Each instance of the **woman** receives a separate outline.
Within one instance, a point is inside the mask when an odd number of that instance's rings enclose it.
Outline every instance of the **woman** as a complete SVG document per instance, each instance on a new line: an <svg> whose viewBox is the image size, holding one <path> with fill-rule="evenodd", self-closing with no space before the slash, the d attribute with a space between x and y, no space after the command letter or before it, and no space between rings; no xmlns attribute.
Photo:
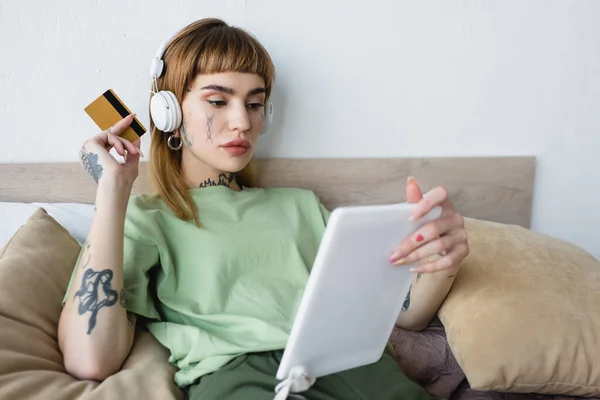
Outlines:
<svg viewBox="0 0 600 400"><path fill-rule="evenodd" d="M274 375L329 214L312 192L298 189L266 189L254 187L251 159L265 123L265 114L275 75L273 64L266 50L252 36L215 18L193 22L166 43L163 72L158 68L154 83L157 90L174 92L183 122L167 122L152 102L152 134L150 170L157 196L130 195L138 173L139 141L132 144L119 136L134 118L130 115L108 130L89 139L80 151L81 161L97 183L96 210L88 236L67 292L59 326L59 341L67 370L77 378L101 380L118 371L131 349L137 317L171 353L170 361L177 367L176 383L187 391L191 399L271 399L276 382ZM412 289L397 322L402 328L425 329L444 299L469 248L461 216L455 212L444 188L436 188L423 197L416 181L410 178L407 184L408 201L419 203L416 218L441 204L444 214L401 244L389 260L396 265L423 259L415 274ZM392 355L386 353L374 364L322 378L302 395L309 399L428 399L426 392L403 375ZM122 165L108 153L112 148L126 159ZM431 256L439 253L443 256L431 261Z"/></svg>

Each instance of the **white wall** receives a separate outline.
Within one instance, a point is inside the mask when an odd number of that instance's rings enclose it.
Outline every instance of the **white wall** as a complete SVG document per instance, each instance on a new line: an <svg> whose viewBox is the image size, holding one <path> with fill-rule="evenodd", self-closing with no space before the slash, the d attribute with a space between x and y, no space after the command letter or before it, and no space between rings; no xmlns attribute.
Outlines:
<svg viewBox="0 0 600 400"><path fill-rule="evenodd" d="M0 162L74 161L82 141L97 130L82 108L110 86L147 122L147 74L149 62L161 40L193 19L214 15L250 30L270 49L279 72L274 97L278 112L273 133L261 144L260 155L296 157L329 157L531 155L539 157L532 228L575 242L600 257L600 168L598 164L600 145L600 0L403 1L393 0L355 1L301 0L158 1L76 0L56 2L25 0L1 0L0 11L0 118L3 123ZM147 148L150 137L145 137L142 147Z"/></svg>

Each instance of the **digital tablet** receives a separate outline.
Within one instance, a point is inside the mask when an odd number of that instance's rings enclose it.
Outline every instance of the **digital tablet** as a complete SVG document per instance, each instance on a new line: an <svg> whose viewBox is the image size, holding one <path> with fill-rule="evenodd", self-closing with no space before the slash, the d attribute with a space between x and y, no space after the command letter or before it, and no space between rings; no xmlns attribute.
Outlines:
<svg viewBox="0 0 600 400"><path fill-rule="evenodd" d="M373 363L380 359L411 285L413 273L409 270L415 263L399 266L392 265L389 260L394 249L406 238L423 225L441 215L441 208L437 207L424 217L414 223L409 220L415 204L402 204L342 207L335 209L331 214L307 283L276 377L279 381L288 378L293 367L301 367L308 376L315 379L330 374Z"/></svg>

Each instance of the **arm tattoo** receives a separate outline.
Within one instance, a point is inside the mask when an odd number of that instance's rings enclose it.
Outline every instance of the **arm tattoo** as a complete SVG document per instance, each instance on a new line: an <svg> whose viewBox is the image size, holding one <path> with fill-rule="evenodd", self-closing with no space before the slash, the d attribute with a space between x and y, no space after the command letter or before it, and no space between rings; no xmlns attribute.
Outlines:
<svg viewBox="0 0 600 400"><path fill-rule="evenodd" d="M96 324L97 314L101 308L113 306L118 301L118 293L112 287L111 283L113 276L113 271L109 269L101 271L95 271L91 269L87 269L83 274L80 289L76 292L74 298L79 299L78 313L81 315L90 311L91 315L89 321L87 334L91 334Z"/></svg>
<svg viewBox="0 0 600 400"><path fill-rule="evenodd" d="M219 176L217 181L209 178L207 179L199 185L200 188L212 186L223 186L230 187L233 182L237 183L236 177L234 173L221 173Z"/></svg>
<svg viewBox="0 0 600 400"><path fill-rule="evenodd" d="M403 304L402 309L402 311L406 311L409 309L411 300L411 295L412 285L411 285L408 292Z"/></svg>
<svg viewBox="0 0 600 400"><path fill-rule="evenodd" d="M124 288L122 289L121 289L119 297L120 297L120 301L119 299L120 305L124 308L126 308L126 296ZM135 322L135 314L127 311L126 314L129 324L133 326Z"/></svg>
<svg viewBox="0 0 600 400"><path fill-rule="evenodd" d="M185 123L183 123L182 126L182 134L183 140L186 145L191 148L193 145L193 143L189 136Z"/></svg>
<svg viewBox="0 0 600 400"><path fill-rule="evenodd" d="M120 292L120 305L124 308L126 308L126 302L125 291L123 287Z"/></svg>
<svg viewBox="0 0 600 400"><path fill-rule="evenodd" d="M207 123L207 136L206 141L208 142L209 140L212 144L212 136L213 124L214 114L210 116L207 114L206 113Z"/></svg>
<svg viewBox="0 0 600 400"><path fill-rule="evenodd" d="M136 319L136 315L134 313L128 312L127 313L127 318L130 325L133 326L135 323Z"/></svg>
<svg viewBox="0 0 600 400"><path fill-rule="evenodd" d="M84 251L82 255L82 261L85 257L85 255L87 255L87 259L81 264L81 268L84 269L86 269L88 265L91 258L90 247L90 245L88 241L86 239L86 242L84 244Z"/></svg>
<svg viewBox="0 0 600 400"><path fill-rule="evenodd" d="M80 158L83 165L94 180L98 184L100 177L101 179L103 168L98 162L98 155L94 153L88 153L83 146L80 151Z"/></svg>
<svg viewBox="0 0 600 400"><path fill-rule="evenodd" d="M408 310L410 306L411 299L412 283L411 285L408 292L403 304L402 309L402 311L406 311ZM418 282L422 276L423 274L422 272L418 272L416 278L416 282Z"/></svg>

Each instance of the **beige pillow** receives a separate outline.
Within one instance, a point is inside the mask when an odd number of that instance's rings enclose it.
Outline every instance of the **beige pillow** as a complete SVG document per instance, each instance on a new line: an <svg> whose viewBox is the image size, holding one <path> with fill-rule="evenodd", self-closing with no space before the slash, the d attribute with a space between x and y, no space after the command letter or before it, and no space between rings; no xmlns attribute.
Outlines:
<svg viewBox="0 0 600 400"><path fill-rule="evenodd" d="M0 252L0 399L42 398L47 399L179 399L183 397L173 382L174 368L167 362L168 352L147 332L137 332L133 348L121 371L101 383L93 381L79 381L66 373L57 341L57 331L62 299L81 247L68 232L42 209L38 209Z"/></svg>
<svg viewBox="0 0 600 400"><path fill-rule="evenodd" d="M600 396L600 262L580 248L565 241L543 235L520 227L468 219L466 223L471 251L458 275L454 286L438 315L445 326L448 342L472 389L529 393L562 394L576 396Z"/></svg>

